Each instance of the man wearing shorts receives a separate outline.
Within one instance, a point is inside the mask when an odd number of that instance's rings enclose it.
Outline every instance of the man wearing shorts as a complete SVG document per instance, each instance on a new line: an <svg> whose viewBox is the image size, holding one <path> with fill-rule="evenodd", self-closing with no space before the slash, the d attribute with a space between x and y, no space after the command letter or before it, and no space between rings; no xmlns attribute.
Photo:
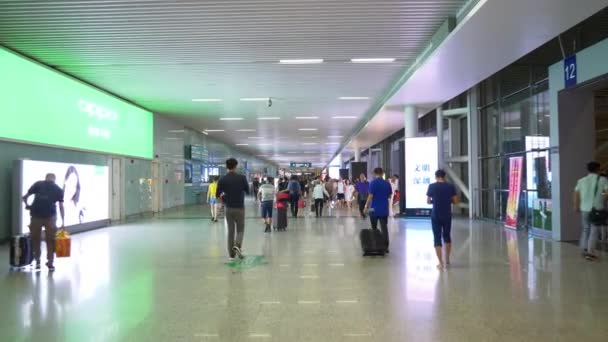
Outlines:
<svg viewBox="0 0 608 342"><path fill-rule="evenodd" d="M216 176L211 176L212 181L209 185L208 189L207 200L209 204L212 218L211 217L212 222L218 222L218 214L219 208L218 201L216 195L217 191L218 179Z"/></svg>
<svg viewBox="0 0 608 342"><path fill-rule="evenodd" d="M459 200L454 185L445 181L446 173L442 169L435 172L436 183L429 185L427 193L427 203L433 205L431 217L432 227L434 238L434 244L437 257L439 261L438 269L444 268L443 250L442 246L445 242L445 257L446 265L450 265L451 239L452 204L458 204Z"/></svg>
<svg viewBox="0 0 608 342"><path fill-rule="evenodd" d="M258 194L258 198L260 202L261 210L261 214L265 224L265 233L271 233L272 218L273 206L273 201L276 195L276 191L274 185L274 180L272 177L268 177L268 182L262 185L259 189Z"/></svg>

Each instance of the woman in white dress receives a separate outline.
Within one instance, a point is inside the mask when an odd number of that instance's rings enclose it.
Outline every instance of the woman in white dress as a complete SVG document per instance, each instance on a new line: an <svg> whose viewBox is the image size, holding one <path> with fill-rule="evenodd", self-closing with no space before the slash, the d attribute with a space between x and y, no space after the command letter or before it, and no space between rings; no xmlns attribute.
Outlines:
<svg viewBox="0 0 608 342"><path fill-rule="evenodd" d="M352 205L352 201L354 200L354 196L355 188L349 179L345 180L345 190L344 194L345 196L345 200L349 209L351 209Z"/></svg>

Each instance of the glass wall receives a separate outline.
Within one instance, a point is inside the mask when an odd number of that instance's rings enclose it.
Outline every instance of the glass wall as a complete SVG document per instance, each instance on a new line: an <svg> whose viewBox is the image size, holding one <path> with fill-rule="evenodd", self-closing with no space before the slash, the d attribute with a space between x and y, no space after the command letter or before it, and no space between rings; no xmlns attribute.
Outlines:
<svg viewBox="0 0 608 342"><path fill-rule="evenodd" d="M516 195L519 199L517 214L519 227L533 227L551 231L550 212L551 208L550 195L551 170L549 160L549 113L548 82L536 67L525 65L514 65L485 81L479 85L480 105L479 113L480 125L480 149L481 181L480 188L475 190L481 201L481 215L485 218L501 222L505 222L511 177L510 162L511 158L523 158L521 192Z"/></svg>

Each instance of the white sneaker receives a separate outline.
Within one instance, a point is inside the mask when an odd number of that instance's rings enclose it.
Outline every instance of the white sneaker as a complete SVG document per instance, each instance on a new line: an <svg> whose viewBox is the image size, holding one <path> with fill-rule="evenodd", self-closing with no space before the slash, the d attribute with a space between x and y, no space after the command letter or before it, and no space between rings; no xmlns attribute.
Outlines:
<svg viewBox="0 0 608 342"><path fill-rule="evenodd" d="M234 245L233 250L234 254L240 259L244 259L244 255L242 253L241 249L239 247L235 246Z"/></svg>

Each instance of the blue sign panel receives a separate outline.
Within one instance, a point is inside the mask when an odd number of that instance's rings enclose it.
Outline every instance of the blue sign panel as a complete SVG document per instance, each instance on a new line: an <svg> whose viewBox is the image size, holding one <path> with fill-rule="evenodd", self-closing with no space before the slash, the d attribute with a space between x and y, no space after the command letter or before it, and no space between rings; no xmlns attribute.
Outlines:
<svg viewBox="0 0 608 342"><path fill-rule="evenodd" d="M577 62L576 55L572 55L564 60L564 70L565 84L565 88L569 88L573 87L577 85Z"/></svg>

